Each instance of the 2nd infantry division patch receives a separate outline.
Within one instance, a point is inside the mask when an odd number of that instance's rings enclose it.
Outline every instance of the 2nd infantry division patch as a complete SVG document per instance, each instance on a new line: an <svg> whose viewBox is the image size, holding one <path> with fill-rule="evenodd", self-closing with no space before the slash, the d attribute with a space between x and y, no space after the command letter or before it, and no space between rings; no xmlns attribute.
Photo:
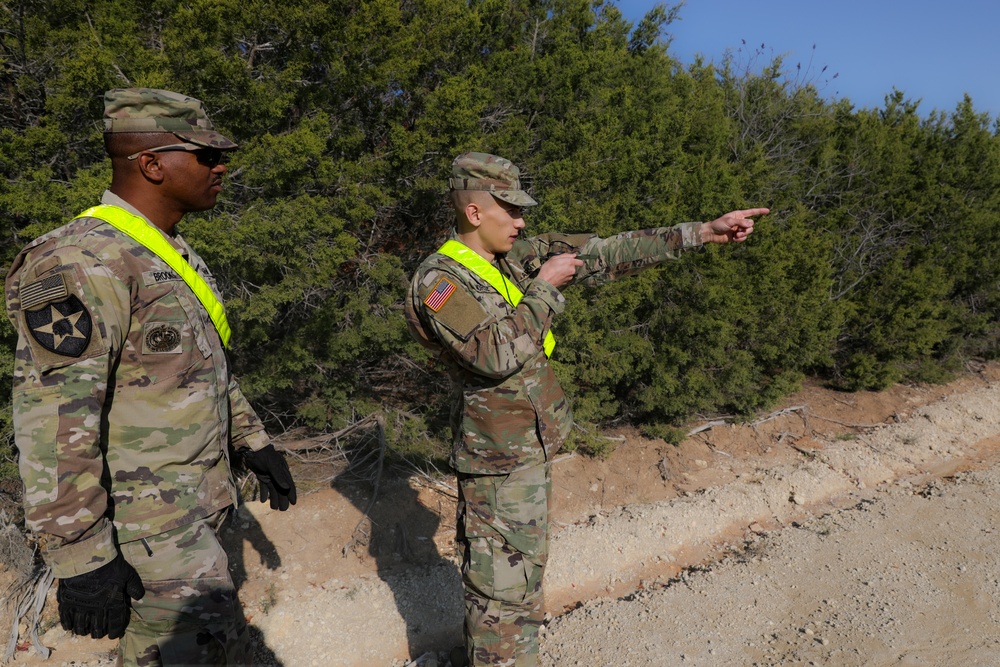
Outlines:
<svg viewBox="0 0 1000 667"><path fill-rule="evenodd" d="M61 301L48 303L40 309L24 311L25 323L33 338L46 350L66 357L78 357L84 353L90 341L94 322L89 312L76 295L70 295Z"/></svg>

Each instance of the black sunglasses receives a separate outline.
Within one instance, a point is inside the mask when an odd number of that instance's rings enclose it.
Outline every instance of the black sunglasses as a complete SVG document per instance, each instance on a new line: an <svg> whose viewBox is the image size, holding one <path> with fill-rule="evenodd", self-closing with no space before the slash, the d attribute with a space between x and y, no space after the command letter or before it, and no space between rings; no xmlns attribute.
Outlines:
<svg viewBox="0 0 1000 667"><path fill-rule="evenodd" d="M221 163L225 163L226 153L218 148L203 148L197 151L193 151L198 162L210 168L213 168Z"/></svg>
<svg viewBox="0 0 1000 667"><path fill-rule="evenodd" d="M144 152L158 153L159 152L175 152L180 151L193 153L200 164L212 168L225 161L225 152L217 148L205 147L190 143L178 143L142 150L127 156L127 160L134 160Z"/></svg>

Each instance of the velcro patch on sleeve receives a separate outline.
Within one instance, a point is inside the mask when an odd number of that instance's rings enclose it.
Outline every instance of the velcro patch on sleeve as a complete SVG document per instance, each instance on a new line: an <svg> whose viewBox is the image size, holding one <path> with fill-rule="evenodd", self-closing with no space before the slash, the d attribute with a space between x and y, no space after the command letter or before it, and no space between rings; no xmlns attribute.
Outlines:
<svg viewBox="0 0 1000 667"><path fill-rule="evenodd" d="M64 300L54 302L50 301L46 306L35 310L24 310L23 315L28 331L36 343L47 352L66 357L81 357L90 344L93 327L93 321L89 311L76 295L68 295Z"/></svg>
<svg viewBox="0 0 1000 667"><path fill-rule="evenodd" d="M483 307L465 288L446 278L442 278L428 294L423 302L430 312L427 313L431 318L453 332L463 340L467 340L471 335L489 316ZM435 311L431 305L437 300L441 300ZM438 290L447 294L441 297L434 296Z"/></svg>
<svg viewBox="0 0 1000 667"><path fill-rule="evenodd" d="M69 295L64 275L60 273L56 273L24 286L19 291L20 308L25 309L30 309L40 304L64 299Z"/></svg>
<svg viewBox="0 0 1000 667"><path fill-rule="evenodd" d="M441 309L457 289L456 285L447 278L443 276L433 289L428 293L423 302L426 306L434 312L439 312Z"/></svg>
<svg viewBox="0 0 1000 667"><path fill-rule="evenodd" d="M18 328L22 338L27 345L34 367L41 372L74 364L106 352L102 331L87 300L85 291L81 288L79 270L75 273L68 267L55 273L34 279L21 285L16 294L18 309ZM48 269L52 269L48 264L55 266L50 258L41 262Z"/></svg>

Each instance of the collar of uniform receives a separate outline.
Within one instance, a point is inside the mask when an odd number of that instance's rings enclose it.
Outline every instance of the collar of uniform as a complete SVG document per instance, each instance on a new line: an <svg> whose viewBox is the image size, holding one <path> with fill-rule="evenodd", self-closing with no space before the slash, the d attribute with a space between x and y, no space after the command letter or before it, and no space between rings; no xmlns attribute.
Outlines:
<svg viewBox="0 0 1000 667"><path fill-rule="evenodd" d="M101 197L101 203L103 204L116 206L125 210L134 215L140 217L148 223L146 224L152 224L149 219L127 201L109 190L106 190Z"/></svg>
<svg viewBox="0 0 1000 667"><path fill-rule="evenodd" d="M101 197L101 203L103 204L116 206L125 210L132 214L142 218L149 226L154 226L148 218L126 200L115 194L109 190L106 190ZM182 241L179 234L172 236L168 234L163 234L174 248L187 260L189 257L189 249L186 243Z"/></svg>

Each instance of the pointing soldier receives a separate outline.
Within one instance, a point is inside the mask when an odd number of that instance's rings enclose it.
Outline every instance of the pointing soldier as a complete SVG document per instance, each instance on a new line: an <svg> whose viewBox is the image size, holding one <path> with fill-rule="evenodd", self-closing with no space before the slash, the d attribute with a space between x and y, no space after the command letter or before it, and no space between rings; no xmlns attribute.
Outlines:
<svg viewBox="0 0 1000 667"><path fill-rule="evenodd" d="M754 229L753 217L770 212L765 208L732 211L709 223L690 222L663 228L624 233L604 240L590 234L549 234L521 239L523 209L537 204L520 186L518 167L503 158L483 153L466 153L453 160L449 202L456 213L456 229L450 240L418 267L410 286L405 312L412 335L445 363L452 381L454 442L451 461L459 480L458 530L466 608L464 656L452 655L454 664L536 666L539 629L543 619L541 583L548 549L548 509L551 492L550 461L571 430L571 408L547 360L556 343L551 330L553 319L566 307L561 289L573 283L597 285L679 257L681 251L708 243L742 242Z"/></svg>
<svg viewBox="0 0 1000 667"><path fill-rule="evenodd" d="M226 356L230 332L214 280L205 265L174 228L184 214L214 207L226 169L222 157L237 145L214 130L200 100L163 90L115 89L105 93L105 148L112 161L113 180L101 203L56 230L33 241L15 259L6 280L7 312L18 333L13 385L14 420L27 523L39 537L43 555L59 580L57 596L62 627L77 634L121 639L119 665L250 665L248 632L217 533L224 516L237 500L228 447L233 446L260 480L261 498L282 511L296 502L296 491L286 462L269 442L261 423L231 375Z"/></svg>

